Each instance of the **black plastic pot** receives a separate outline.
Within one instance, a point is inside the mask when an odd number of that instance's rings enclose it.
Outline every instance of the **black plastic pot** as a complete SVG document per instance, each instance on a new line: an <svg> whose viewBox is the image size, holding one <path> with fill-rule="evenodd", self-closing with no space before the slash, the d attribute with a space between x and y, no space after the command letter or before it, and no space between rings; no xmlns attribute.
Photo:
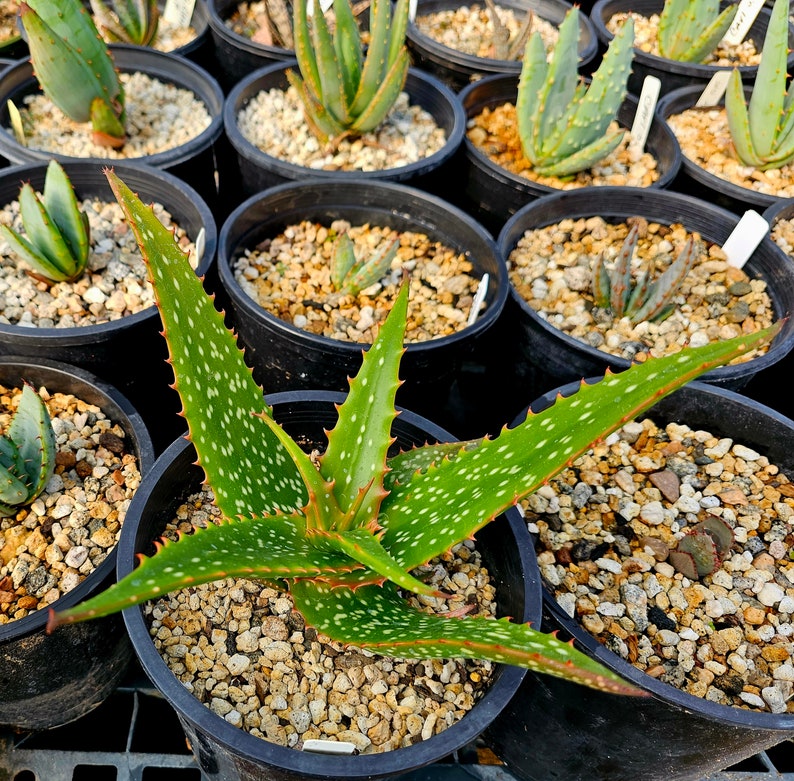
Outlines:
<svg viewBox="0 0 794 781"><path fill-rule="evenodd" d="M391 183L331 180L320 183L293 183L276 187L241 204L224 223L219 240L218 275L230 301L236 328L257 381L269 392L304 389L347 391L347 378L355 374L362 361L362 343L344 342L305 331L265 311L238 284L231 269L232 262L244 250L304 219L328 225L336 219L346 219L356 226L367 223L420 232L464 253L473 265L472 276L489 275L485 308L474 324L446 337L407 344L401 365L401 378L405 381L397 393L398 403L459 430L463 422L471 426L479 413L476 403L454 406L448 402L462 362L477 360L480 339L498 318L507 296L507 274L504 262L487 232L467 215L439 199L414 189Z"/></svg>
<svg viewBox="0 0 794 781"><path fill-rule="evenodd" d="M221 136L223 96L219 86L213 77L194 63L176 55L163 53L149 48L124 45L112 45L111 50L117 68L122 72L143 72L152 77L191 91L204 103L212 119L210 126L192 140L167 151L118 161L125 165L147 165L169 172L186 182L210 203L214 203L216 195L214 145ZM34 76L31 63L27 60L19 62L2 72L0 83L0 152L13 164L23 164L55 158L62 162L78 159L22 146L16 139L11 129L7 106L8 99L21 106L25 96L39 92L38 82ZM81 158L99 167L116 162L105 158Z"/></svg>
<svg viewBox="0 0 794 781"><path fill-rule="evenodd" d="M436 122L445 132L447 141L443 148L422 160L392 169L377 171L329 171L310 168L282 160L265 153L243 137L237 124L237 114L260 91L274 89L286 90L288 86L286 74L288 69L297 67L295 60L286 64L278 63L256 71L240 81L227 97L223 112L225 133L236 155L239 175L239 188L228 194L227 200L239 203L241 196L249 196L282 183L310 179L327 183L330 179L371 180L402 182L444 196L450 185L453 156L460 145L465 131L465 115L454 93L437 79L414 69L409 69L404 91L409 94L412 104L418 104L432 115Z"/></svg>
<svg viewBox="0 0 794 781"><path fill-rule="evenodd" d="M459 192L464 208L474 214L496 235L509 217L530 201L559 190L513 173L493 162L466 137L461 148L466 161L461 161L464 180ZM468 120L486 109L516 102L518 78L512 76L491 76L472 84L459 94ZM665 123L655 118L652 124L645 148L656 160L660 176L651 189L660 189L669 186L675 177L681 164L681 152L673 133ZM618 113L618 121L624 127L630 127L636 113L638 99L628 94ZM590 197L600 199L600 195L594 193Z"/></svg>
<svg viewBox="0 0 794 781"><path fill-rule="evenodd" d="M603 187L598 206L594 202L592 194L582 190L570 191L538 200L518 212L505 226L498 239L498 245L504 257L508 256L526 230L556 223L563 219L598 215L609 221L623 221L632 215L663 223L681 222L688 231L696 231L706 240L722 245L737 223L738 217L713 205L685 195L661 190ZM630 362L594 348L555 328L540 317L512 287L503 313L511 332L515 334L514 369L517 376L537 394L564 383L577 381L584 377L603 374L607 367L617 370L628 368ZM767 236L760 244L744 268L749 276L765 279L776 319L789 316L794 310L794 265L784 257ZM794 321L788 319L766 354L741 364L719 367L700 378L710 383L738 391L754 376L784 358L794 345Z"/></svg>
<svg viewBox="0 0 794 781"><path fill-rule="evenodd" d="M293 750L247 735L208 710L174 677L153 646L142 611L137 607L123 613L137 656L150 679L176 709L205 778L226 781L254 781L265 778L275 781L307 781L311 779L377 779L408 771L443 758L474 739L489 724L518 688L525 672L513 667L499 667L487 693L468 715L440 735L399 750L374 755L337 757ZM195 465L195 451L185 441L177 441L166 451L144 481L130 507L119 547L118 574L121 578L134 568L136 552L148 550L179 503L200 485L203 473ZM477 533L478 547L497 587L499 614L526 621L538 620L540 610L540 585L527 528L513 509ZM340 403L344 396L334 393L301 392L268 396L277 420L295 437L322 448L325 430L332 428L336 419L335 403ZM450 435L432 423L409 412L401 412L392 428L399 447L405 448L428 441L449 441Z"/></svg>
<svg viewBox="0 0 794 781"><path fill-rule="evenodd" d="M761 211L782 200L776 196L741 186L712 174L682 153L682 164L678 175L670 188L704 199L742 215L748 208ZM666 121L671 116L693 108L702 91L699 87L682 87L665 95L657 104L657 115ZM745 96L748 101L752 90L745 86ZM717 105L724 108L724 97ZM726 148L725 154L733 154L732 150Z"/></svg>
<svg viewBox="0 0 794 781"><path fill-rule="evenodd" d="M226 92L230 90L243 78L254 71L275 62L293 60L295 55L293 50L256 43L249 38L233 32L226 22L239 5L239 0L207 0L210 33L214 44L214 57L215 65L213 71Z"/></svg>
<svg viewBox="0 0 794 781"><path fill-rule="evenodd" d="M410 22L407 29L406 40L414 65L439 78L457 91L469 84L473 80L482 76L505 73L518 75L521 70L521 59L510 61L472 55L444 45L420 31L414 22ZM498 6L513 10L518 14L524 14L529 7L539 17L558 26L562 21L566 13L572 6L564 0L532 0L528 3L517 0L502 0ZM589 18L585 14L580 14L579 60L580 68L585 68L596 56L598 49L597 40ZM420 0L417 5L416 16L420 16L455 9L461 4L455 0Z"/></svg>
<svg viewBox="0 0 794 781"><path fill-rule="evenodd" d="M17 354L64 361L93 373L115 386L130 399L149 425L160 450L184 429L184 422L176 414L180 408L177 393L168 386L174 380L171 368L166 364L167 350L160 333L162 326L155 305L135 314L102 324L64 328L34 328L10 324L0 324L0 355ZM174 219L194 241L203 227L205 234L205 250L196 273L205 274L212 269L217 243L216 225L209 208L194 190L172 175L146 166L130 166L125 164L114 167L121 179L147 203L155 201L164 205ZM116 202L101 166L96 161L63 163L79 199L98 197L109 202ZM38 192L42 191L46 169L45 162L0 170L0 202L7 204L17 199L21 182L29 181Z"/></svg>
<svg viewBox="0 0 794 781"><path fill-rule="evenodd" d="M0 724L31 730L45 729L67 723L89 712L116 688L133 654L121 617L113 616L88 623L67 626L52 634L44 633L49 611L39 610L21 619L0 626ZM61 363L13 356L0 358L0 382L6 386L19 387L24 379L37 386L44 385L49 391L68 393L100 407L109 418L123 427L127 436L127 452L135 453L142 476L154 464L154 451L143 421L125 397L87 372ZM74 589L52 604L53 610L65 609L93 595L113 582L117 551L113 550L102 563Z"/></svg>
<svg viewBox="0 0 794 781"><path fill-rule="evenodd" d="M645 674L603 646L560 608L552 594L544 588L544 630L561 629L561 637L571 636L580 649L649 694L644 698L619 698L562 681L528 674L519 692L493 724L485 737L509 770L520 781L578 781L587 777L604 781L697 781L791 737L794 726L794 717L725 706L698 698ZM729 437L762 453L791 477L794 473L794 423L772 410L732 392L695 382L661 401L647 414L659 424L678 422L709 431L719 437ZM536 412L552 403L558 391L552 391L531 405ZM561 389L566 396L578 389L578 384Z"/></svg>
<svg viewBox="0 0 794 781"><path fill-rule="evenodd" d="M636 48L629 83L629 91L639 95L646 75L653 75L661 80L661 95L686 85L696 87L701 92L716 72L730 68L694 63L684 63L649 54ZM618 13L632 11L647 16L661 12L664 6L664 0L599 0L593 6L590 17L599 40L604 50L613 36L607 29L607 23L612 16ZM770 16L769 8L762 8L749 30L747 38L753 41L757 50L761 51ZM742 80L752 82L759 71L757 66L738 66ZM794 48L794 28L789 24L789 48ZM794 52L788 58L789 69L794 68Z"/></svg>

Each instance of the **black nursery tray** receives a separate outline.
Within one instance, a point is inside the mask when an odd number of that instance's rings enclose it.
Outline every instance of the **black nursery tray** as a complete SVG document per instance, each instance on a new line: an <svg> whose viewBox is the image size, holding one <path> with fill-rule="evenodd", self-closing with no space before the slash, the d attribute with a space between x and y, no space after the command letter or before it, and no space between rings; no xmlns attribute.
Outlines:
<svg viewBox="0 0 794 781"><path fill-rule="evenodd" d="M202 781L202 776L196 765L174 711L151 685L137 664L133 665L122 685L104 704L86 716L64 727L39 733L17 733L0 729L0 781ZM514 781L514 777L498 764L489 764L489 753L473 745L445 761L399 777L396 781ZM794 781L794 748L789 740L784 742L733 767L712 775L702 781Z"/></svg>

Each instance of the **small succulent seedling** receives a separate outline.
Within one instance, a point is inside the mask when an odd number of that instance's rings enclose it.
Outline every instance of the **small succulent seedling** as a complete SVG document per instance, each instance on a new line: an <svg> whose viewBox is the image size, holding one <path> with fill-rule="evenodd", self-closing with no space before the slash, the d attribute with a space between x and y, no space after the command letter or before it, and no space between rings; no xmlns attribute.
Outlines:
<svg viewBox="0 0 794 781"><path fill-rule="evenodd" d="M288 72L289 81L296 89L302 102L308 124L323 144L345 137L357 136L373 130L384 120L403 88L409 63L409 56L404 42L408 19L408 0L398 0L393 15L389 0L372 0L370 7L370 40L365 58L362 40L349 0L334 0L333 6L336 24L332 35L324 15L318 11L312 14L310 25L307 12L307 3L314 0L296 0L294 7L294 41L300 76L293 71Z"/></svg>
<svg viewBox="0 0 794 781"><path fill-rule="evenodd" d="M535 31L530 37L524 55L516 106L519 137L524 154L537 174L564 177L589 168L613 151L623 138L624 132L610 128L625 97L633 53L633 20L629 18L612 40L589 86L578 77L579 10L575 7L568 11L559 28L559 36L549 63L540 34Z"/></svg>
<svg viewBox="0 0 794 781"><path fill-rule="evenodd" d="M708 515L705 520L697 524L680 539L677 548L671 551L668 560L673 567L691 580L713 573L720 565L731 547L734 537L732 529L718 516Z"/></svg>
<svg viewBox="0 0 794 781"><path fill-rule="evenodd" d="M684 62L701 63L713 52L728 30L738 10L738 3L732 3L720 12L720 0L666 0L659 21L657 32L657 41L660 54L663 58Z"/></svg>
<svg viewBox="0 0 794 781"><path fill-rule="evenodd" d="M356 295L382 278L390 268L399 247L399 240L395 239L377 251L357 259L355 253L354 243L347 233L342 233L337 237L331 267L331 282L337 291L345 294Z"/></svg>
<svg viewBox="0 0 794 781"><path fill-rule="evenodd" d="M745 100L743 84L738 70L734 69L729 78L725 101L725 107L731 136L737 157L745 165L764 170L778 168L794 160L794 85L786 88L789 26L789 0L775 0L764 41L762 56L748 106Z"/></svg>
<svg viewBox="0 0 794 781"><path fill-rule="evenodd" d="M486 0L486 5L493 30L492 56L496 59L513 61L519 58L525 46L531 31L534 19L534 13L531 8L527 8L518 34L511 39L508 28L501 20L494 0Z"/></svg>
<svg viewBox="0 0 794 781"><path fill-rule="evenodd" d="M151 45L157 34L160 14L156 0L90 0L92 12L98 28L105 40L144 46Z"/></svg>
<svg viewBox="0 0 794 781"><path fill-rule="evenodd" d="M253 42L271 46L278 46L289 49L293 48L292 16L285 0L265 0L258 26L251 36Z"/></svg>
<svg viewBox="0 0 794 781"><path fill-rule="evenodd" d="M181 588L232 576L262 578L290 591L307 624L335 640L400 658L467 657L523 666L613 692L638 693L618 677L565 643L523 624L474 616L447 617L419 612L406 602L399 590L440 596L410 571L467 538L537 488L590 446L684 382L770 339L776 329L651 360L589 386L494 438L421 447L388 457L406 320L409 286L404 285L351 385L318 466L275 421L231 334L170 233L112 173L110 182L135 232L150 271L191 438L219 509L228 521L169 542L108 591L75 608L52 615L49 626L104 615Z"/></svg>
<svg viewBox="0 0 794 781"><path fill-rule="evenodd" d="M677 258L657 279L652 281L650 268L646 268L635 283L632 274L632 259L638 242L639 230L636 221L630 228L611 270L606 268L603 253L597 258L593 268L593 292L596 305L611 310L615 318L628 317L631 322L660 321L671 313L673 306L671 300L690 271L694 266L700 254L700 243L690 234Z"/></svg>
<svg viewBox="0 0 794 781"><path fill-rule="evenodd" d="M27 33L30 55L36 77L44 93L63 113L76 122L91 122L94 142L102 146L121 147L125 140L125 121L124 94L113 60L90 15L79 0L29 0L20 4L20 19Z"/></svg>
<svg viewBox="0 0 794 781"><path fill-rule="evenodd" d="M7 430L0 438L0 516L14 516L23 507L33 502L42 492L52 476L55 464L55 436L47 407L37 392L30 386L24 384L18 406Z"/></svg>
<svg viewBox="0 0 794 781"><path fill-rule="evenodd" d="M40 197L28 182L22 185L19 196L20 214L27 239L6 225L0 225L0 233L7 242L14 253L26 261L31 268L33 275L54 282L71 281L81 276L85 269L89 254L89 225L87 215L81 210L68 176L57 161L53 160L48 164L43 193Z"/></svg>

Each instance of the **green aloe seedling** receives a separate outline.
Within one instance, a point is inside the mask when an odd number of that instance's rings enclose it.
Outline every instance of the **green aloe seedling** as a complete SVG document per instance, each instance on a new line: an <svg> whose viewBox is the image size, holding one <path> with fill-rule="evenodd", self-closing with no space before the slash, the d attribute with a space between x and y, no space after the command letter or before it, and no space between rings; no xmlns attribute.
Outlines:
<svg viewBox="0 0 794 781"><path fill-rule="evenodd" d="M151 45L157 34L160 15L157 0L102 0L90 0L92 12L96 23L105 40L144 46Z"/></svg>
<svg viewBox="0 0 794 781"><path fill-rule="evenodd" d="M43 193L40 198L29 183L22 184L19 195L20 213L27 239L6 225L0 225L0 233L16 254L27 262L34 275L54 282L75 280L84 273L89 254L89 225L87 215L81 210L68 176L57 161L53 160L48 164Z"/></svg>
<svg viewBox="0 0 794 781"><path fill-rule="evenodd" d="M538 487L598 440L686 381L766 341L775 329L649 361L584 388L494 439L425 446L388 457L406 320L408 287L404 285L351 385L318 467L274 421L232 335L171 235L112 172L110 182L134 229L152 278L191 437L216 502L228 522L202 529L164 546L109 590L79 606L51 616L50 627L107 614L174 590L230 576L262 578L290 589L296 607L311 626L341 642L400 657L470 657L523 666L613 692L637 693L619 678L569 645L523 624L474 616L445 617L418 612L402 598L399 589L438 596L410 571L468 537Z"/></svg>
<svg viewBox="0 0 794 781"><path fill-rule="evenodd" d="M714 572L728 553L734 540L733 530L718 516L708 515L705 520L697 524L682 537L676 549L669 553L669 562L674 568L692 580Z"/></svg>
<svg viewBox="0 0 794 781"><path fill-rule="evenodd" d="M764 170L780 167L794 160L794 84L786 89L789 22L789 0L775 0L765 38L759 67L748 106L745 100L743 84L738 70L731 72L725 99L725 107L731 136L737 157L745 165Z"/></svg>
<svg viewBox="0 0 794 781"><path fill-rule="evenodd" d="M577 71L579 29L578 10L575 6L567 14L560 26L558 39L549 63L540 34L536 32L531 35L525 50L516 106L519 137L524 154L536 172L542 175L564 177L592 167L617 147L624 135L623 131L609 129L625 96L633 53L633 20L629 18L612 40L606 53L589 86L579 78Z"/></svg>
<svg viewBox="0 0 794 781"><path fill-rule="evenodd" d="M593 267L593 291L596 305L610 309L616 318L628 317L634 323L646 321L663 320L672 310L671 300L700 255L701 247L690 234L677 258L656 280L651 281L650 269L646 268L635 284L632 277L631 262L638 242L639 230L638 225L633 223L611 270L606 268L603 254L598 257Z"/></svg>
<svg viewBox="0 0 794 781"><path fill-rule="evenodd" d="M663 58L684 62L701 63L711 54L727 32L737 12L738 4L733 2L720 12L720 0L666 0L659 22L657 33L657 41L660 54Z"/></svg>
<svg viewBox="0 0 794 781"><path fill-rule="evenodd" d="M409 63L409 56L404 42L408 19L408 0L398 0L393 15L389 0L372 0L370 7L370 40L365 58L361 38L349 0L333 0L336 25L332 36L323 14L317 10L308 20L307 3L314 0L301 0L294 3L294 41L300 76L293 71L288 72L289 81L297 90L304 107L307 122L322 144L348 136L357 136L375 129L386 117L403 88Z"/></svg>
<svg viewBox="0 0 794 781"><path fill-rule="evenodd" d="M331 282L336 290L345 294L356 295L361 291L378 281L390 268L399 247L399 240L394 240L379 250L367 256L357 259L355 253L354 243L347 233L342 233L337 238L331 266Z"/></svg>
<svg viewBox="0 0 794 781"><path fill-rule="evenodd" d="M19 404L7 430L0 438L0 516L14 516L20 508L32 503L44 489L53 474L55 463L55 437L47 407L36 391L28 385L24 385Z"/></svg>
<svg viewBox="0 0 794 781"><path fill-rule="evenodd" d="M20 5L20 18L28 37L28 44L35 74L44 93L63 113L76 122L91 122L94 142L104 146L121 147L125 140L124 94L113 60L90 15L79 0L29 0Z"/></svg>

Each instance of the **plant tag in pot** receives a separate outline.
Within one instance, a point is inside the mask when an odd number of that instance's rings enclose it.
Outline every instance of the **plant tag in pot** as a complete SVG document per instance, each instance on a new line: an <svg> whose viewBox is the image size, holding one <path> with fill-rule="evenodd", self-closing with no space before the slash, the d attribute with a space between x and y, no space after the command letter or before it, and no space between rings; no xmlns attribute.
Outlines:
<svg viewBox="0 0 794 781"><path fill-rule="evenodd" d="M723 38L723 43L735 46L743 41L760 10L763 7L765 0L742 0L731 25L727 32Z"/></svg>
<svg viewBox="0 0 794 781"><path fill-rule="evenodd" d="M355 753L356 749L355 745L351 742L314 739L310 739L303 742L303 751L308 752L332 755L351 755Z"/></svg>
<svg viewBox="0 0 794 781"><path fill-rule="evenodd" d="M630 131L631 137L630 147L638 152L643 151L653 121L656 104L660 93L661 81L656 77L650 75L645 77L634 120Z"/></svg>
<svg viewBox="0 0 794 781"><path fill-rule="evenodd" d="M171 23L177 27L186 28L190 26L196 0L166 0L165 6L163 10L163 19Z"/></svg>
<svg viewBox="0 0 794 781"><path fill-rule="evenodd" d="M761 241L769 231L770 227L768 222L757 212L753 210L748 210L743 215L730 235L723 245L723 249L731 266L742 268Z"/></svg>
<svg viewBox="0 0 794 781"><path fill-rule="evenodd" d="M724 94L730 77L731 69L723 69L716 72L711 78L695 104L696 108L704 108L716 106Z"/></svg>
<svg viewBox="0 0 794 781"><path fill-rule="evenodd" d="M489 280L489 274L485 273L479 283L473 299L472 305L468 319L467 326L473 325L479 314L481 306L486 296Z"/></svg>
<svg viewBox="0 0 794 781"><path fill-rule="evenodd" d="M414 21L416 17L417 7L418 0L409 0L409 20Z"/></svg>

